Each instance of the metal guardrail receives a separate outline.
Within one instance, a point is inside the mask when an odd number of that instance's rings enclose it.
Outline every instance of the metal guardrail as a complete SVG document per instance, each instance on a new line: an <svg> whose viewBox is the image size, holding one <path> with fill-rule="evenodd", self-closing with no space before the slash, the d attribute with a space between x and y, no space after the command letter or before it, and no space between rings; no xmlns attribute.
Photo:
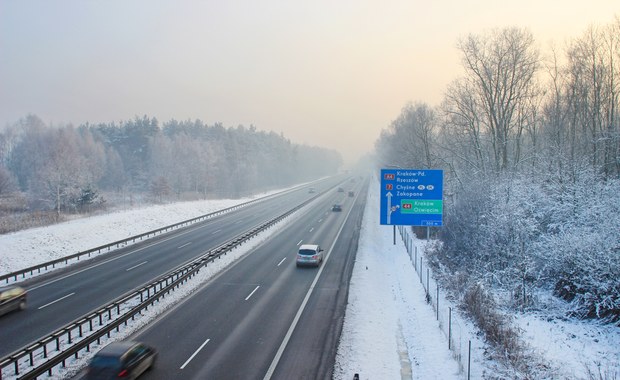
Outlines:
<svg viewBox="0 0 620 380"><path fill-rule="evenodd" d="M56 265L63 263L68 264L70 260L74 260L79 261L81 257L85 256L89 257L95 253L100 253L105 250L109 251L129 243L134 243L138 240L140 240L161 234L199 222L230 212L249 205L270 199L288 192L296 190L300 187L308 186L305 184L264 197L246 202L207 214L173 224L124 239L110 243L84 251L57 259L19 270L8 274L0 275L0 283L4 281L7 285L12 278L16 282L21 279L25 279L28 275L33 276L36 274L40 274L50 268L54 269Z"/></svg>
<svg viewBox="0 0 620 380"><path fill-rule="evenodd" d="M286 218L318 197L320 193L273 219L241 234L236 237L209 251L200 257L164 275L158 279L139 289L122 296L108 304L70 323L51 334L32 343L0 360L0 380L8 367L14 369L9 376L19 379L34 379L46 373L51 377L53 369L59 365L65 366L67 360L73 356L77 358L82 350L89 351L92 344L100 341L103 336L109 336L113 330L119 330L121 325L126 325L138 315L145 311L158 300L180 286L196 274L209 263Z"/></svg>

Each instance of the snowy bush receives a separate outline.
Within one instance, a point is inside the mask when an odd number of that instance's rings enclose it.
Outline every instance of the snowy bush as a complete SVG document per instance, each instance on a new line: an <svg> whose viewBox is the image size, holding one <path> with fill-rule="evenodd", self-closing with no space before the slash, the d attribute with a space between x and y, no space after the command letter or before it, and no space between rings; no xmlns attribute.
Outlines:
<svg viewBox="0 0 620 380"><path fill-rule="evenodd" d="M570 178L561 178L548 175L508 176L491 180L474 180L458 193L453 205L446 208L445 225L440 235L443 244L430 252L431 264L452 276L468 276L469 280L459 279L461 292L463 283L480 281L505 294L510 294L516 305L523 307L530 306L532 291L547 290L571 303L570 314L582 318L598 318L616 322L620 321L620 200L620 180L603 181L590 171L581 171Z"/></svg>
<svg viewBox="0 0 620 380"><path fill-rule="evenodd" d="M598 318L616 322L620 322L620 237L620 180L599 181L590 173L584 173L573 183L562 186L564 191L556 191L556 212L550 214L546 233L540 236L536 244L536 250L547 255L549 262L545 269L551 281L556 295L572 303L571 314L583 318Z"/></svg>

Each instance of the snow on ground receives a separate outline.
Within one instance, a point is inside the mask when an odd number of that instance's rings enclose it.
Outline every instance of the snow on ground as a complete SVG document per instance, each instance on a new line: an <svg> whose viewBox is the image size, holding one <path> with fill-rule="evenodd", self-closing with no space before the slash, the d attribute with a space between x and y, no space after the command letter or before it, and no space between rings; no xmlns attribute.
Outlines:
<svg viewBox="0 0 620 380"><path fill-rule="evenodd" d="M0 235L0 275L8 273L49 261L112 242L120 240L159 228L240 204L256 198L195 201L134 208L107 214L77 219L51 226L30 229L4 235ZM276 191L259 195L266 196L276 192Z"/></svg>
<svg viewBox="0 0 620 380"><path fill-rule="evenodd" d="M522 329L525 340L534 349L536 353L545 358L553 365L561 379L588 379L591 373L593 379L620 379L620 329L613 325L601 325L591 321L584 321L566 320L559 318L551 318L547 315L527 314L520 314L514 319L518 326Z"/></svg>
<svg viewBox="0 0 620 380"><path fill-rule="evenodd" d="M350 286L349 300L336 361L334 379L350 380L356 372L361 379L460 379L459 368L448 349L448 341L439 328L433 309L426 302L425 293L406 251L400 240L393 244L393 229L388 226L379 226L379 213L378 186L371 185L364 215L357 255Z"/></svg>
<svg viewBox="0 0 620 380"><path fill-rule="evenodd" d="M449 379L466 378L466 369L459 374L459 368L447 348L447 339L439 328L432 307L426 303L424 292L404 247L400 240L393 246L392 228L379 225L377 186L371 186L362 226L358 252L351 282L349 300L334 375L335 379L352 379L354 373L359 373L361 379ZM6 273L185 220L251 200L247 198L236 200L214 200L187 202L139 208L80 219L52 226L33 229L0 236L0 274ZM520 315L515 318L528 343L555 368L561 368L561 379L587 379L587 368L597 374L599 363L603 379L620 379L620 331L616 327L584 322L549 320L531 315ZM267 238L279 229L274 228L253 243L247 245L216 266L211 266L196 282L204 281L249 251L253 245ZM481 342L476 342L472 360L472 379L485 378L492 366L484 362ZM175 295L153 310L154 315L160 313L177 300ZM471 339L476 335L472 328L465 327ZM421 253L425 242L415 241Z"/></svg>

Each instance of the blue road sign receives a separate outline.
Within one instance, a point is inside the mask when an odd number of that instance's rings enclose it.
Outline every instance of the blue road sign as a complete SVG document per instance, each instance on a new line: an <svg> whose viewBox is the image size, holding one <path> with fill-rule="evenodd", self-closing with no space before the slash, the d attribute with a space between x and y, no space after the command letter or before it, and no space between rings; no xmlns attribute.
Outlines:
<svg viewBox="0 0 620 380"><path fill-rule="evenodd" d="M381 169L381 175L380 224L385 225L437 226L442 226L443 204L443 170L390 169Z"/></svg>

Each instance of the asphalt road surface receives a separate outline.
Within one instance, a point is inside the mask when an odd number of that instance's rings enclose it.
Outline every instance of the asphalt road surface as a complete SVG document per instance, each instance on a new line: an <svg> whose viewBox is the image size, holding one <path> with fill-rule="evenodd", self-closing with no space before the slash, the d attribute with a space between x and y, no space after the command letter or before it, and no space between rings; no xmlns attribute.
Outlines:
<svg viewBox="0 0 620 380"><path fill-rule="evenodd" d="M207 283L197 291L130 338L151 344L160 352L156 367L143 375L141 379L321 379L331 378L346 302L349 281L354 261L365 198L365 189L358 183L356 187L356 198L333 190L320 198L278 233ZM326 258L319 268L296 268L295 257L299 244L320 244L325 250ZM331 212L332 203L342 203L343 212Z"/></svg>
<svg viewBox="0 0 620 380"><path fill-rule="evenodd" d="M44 336L130 291L195 258L235 236L257 225L265 220L276 216L316 194L309 194L306 187L281 196L251 205L207 221L136 244L33 279L23 284L28 291L28 306L25 311L8 314L0 318L0 357L3 357ZM318 192L326 191L342 181L342 178L335 178L314 186Z"/></svg>

